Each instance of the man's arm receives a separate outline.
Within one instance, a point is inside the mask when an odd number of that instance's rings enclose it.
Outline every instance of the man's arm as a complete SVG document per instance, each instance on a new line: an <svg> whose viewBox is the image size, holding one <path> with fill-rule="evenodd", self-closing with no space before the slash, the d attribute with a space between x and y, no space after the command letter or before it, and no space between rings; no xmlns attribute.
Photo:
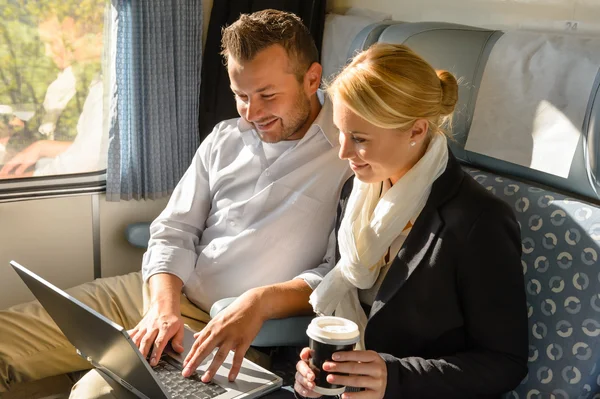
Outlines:
<svg viewBox="0 0 600 399"><path fill-rule="evenodd" d="M312 313L312 308L308 301L313 290L304 279L295 279L287 282L257 288L250 291L255 291L254 295L256 299L257 306L259 306L263 320L276 319L300 315L308 315Z"/></svg>
<svg viewBox="0 0 600 399"><path fill-rule="evenodd" d="M335 258L335 232L331 231L327 251L322 263L316 268L309 270L292 280L272 285L251 289L239 297L224 310L217 315L203 330L195 335L196 340L184 362L184 376L190 376L198 366L215 348L219 348L211 364L201 379L205 382L210 381L227 356L230 350L235 350L233 362L229 375L229 380L234 381L238 374L245 354L253 340L257 336L265 321L272 319L282 318L312 313L312 308L308 301L313 290L319 283L324 275L334 266Z"/></svg>
<svg viewBox="0 0 600 399"><path fill-rule="evenodd" d="M252 289L247 291L216 316L202 331L195 334L196 340L183 364L184 368L183 376L187 377L194 373L199 364L216 348L218 349L211 364L201 379L205 382L209 382L214 376L231 350L235 351L232 367L229 373L229 380L234 381L238 374L245 354L265 322L270 319L287 317L300 314L310 314L312 309L308 302L309 297L312 290L304 280L297 279L286 282Z"/></svg>
<svg viewBox="0 0 600 399"><path fill-rule="evenodd" d="M206 221L211 207L211 198L208 167L213 137L219 131L215 129L201 144L189 167L174 190L165 209L153 222L150 227L150 238L147 251L144 255L142 266L143 279L147 282L154 274L167 273L177 276L185 284L194 271L197 259L196 247L204 230Z"/></svg>
<svg viewBox="0 0 600 399"><path fill-rule="evenodd" d="M150 293L149 304L142 320L129 334L145 357L154 344L150 365L156 365L168 341L172 339L172 348L179 352L183 352L183 324L180 308L180 297L182 288L194 270L197 258L196 247L200 239L210 207L211 201L208 177L208 162L214 131L200 146L190 166L175 189L166 208L150 227L151 235L147 251L144 255L142 266L143 280L149 284Z"/></svg>

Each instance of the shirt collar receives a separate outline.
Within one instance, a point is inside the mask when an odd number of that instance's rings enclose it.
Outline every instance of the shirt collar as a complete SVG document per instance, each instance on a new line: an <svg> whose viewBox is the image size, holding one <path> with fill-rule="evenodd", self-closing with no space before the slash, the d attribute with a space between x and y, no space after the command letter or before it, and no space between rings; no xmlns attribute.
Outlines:
<svg viewBox="0 0 600 399"><path fill-rule="evenodd" d="M317 95L322 106L320 111L317 117L313 123L313 125L317 125L321 130L332 147L337 147L339 140L339 130L335 126L333 122L333 106L330 99L323 90L318 90Z"/></svg>
<svg viewBox="0 0 600 399"><path fill-rule="evenodd" d="M320 130L331 145L333 147L337 146L339 132L335 127L333 123L332 104L329 98L328 98L323 90L319 89L317 92L317 96L321 104L321 109L315 120L304 137L310 136L315 127ZM250 132L254 130L254 126L242 117L239 117L237 124L238 130L242 133ZM255 136L250 134L243 134L242 137Z"/></svg>
<svg viewBox="0 0 600 399"><path fill-rule="evenodd" d="M242 117L239 117L237 123L238 130L242 133L253 129L253 125L246 120Z"/></svg>

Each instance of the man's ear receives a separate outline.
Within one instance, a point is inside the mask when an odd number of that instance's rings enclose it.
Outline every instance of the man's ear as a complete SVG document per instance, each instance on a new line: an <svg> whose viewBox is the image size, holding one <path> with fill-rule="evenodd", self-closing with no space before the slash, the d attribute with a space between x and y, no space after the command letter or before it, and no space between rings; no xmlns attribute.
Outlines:
<svg viewBox="0 0 600 399"><path fill-rule="evenodd" d="M315 62L311 64L311 65L307 71L304 76L304 88L308 95L313 95L319 89L321 81L322 67L319 63Z"/></svg>
<svg viewBox="0 0 600 399"><path fill-rule="evenodd" d="M418 143L424 140L427 136L429 128L429 122L425 118L416 120L411 129L411 139Z"/></svg>

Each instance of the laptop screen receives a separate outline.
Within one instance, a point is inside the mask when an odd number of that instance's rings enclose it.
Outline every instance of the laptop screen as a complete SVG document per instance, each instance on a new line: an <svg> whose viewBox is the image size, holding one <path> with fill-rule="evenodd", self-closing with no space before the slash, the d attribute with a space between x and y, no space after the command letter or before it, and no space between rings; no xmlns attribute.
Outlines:
<svg viewBox="0 0 600 399"><path fill-rule="evenodd" d="M52 318L70 342L77 348L81 355L89 361L96 367L122 383L131 385L150 398L167 398L162 388L156 381L148 364L132 342L123 328L55 286L49 283L15 262L11 262L11 265Z"/></svg>

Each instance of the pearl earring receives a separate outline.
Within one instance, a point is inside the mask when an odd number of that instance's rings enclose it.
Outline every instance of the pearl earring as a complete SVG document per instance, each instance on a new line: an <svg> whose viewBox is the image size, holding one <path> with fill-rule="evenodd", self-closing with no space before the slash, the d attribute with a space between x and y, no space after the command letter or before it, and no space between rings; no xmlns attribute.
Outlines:
<svg viewBox="0 0 600 399"><path fill-rule="evenodd" d="M413 147L416 145L416 141L412 140L411 142L410 140L410 146Z"/></svg>

